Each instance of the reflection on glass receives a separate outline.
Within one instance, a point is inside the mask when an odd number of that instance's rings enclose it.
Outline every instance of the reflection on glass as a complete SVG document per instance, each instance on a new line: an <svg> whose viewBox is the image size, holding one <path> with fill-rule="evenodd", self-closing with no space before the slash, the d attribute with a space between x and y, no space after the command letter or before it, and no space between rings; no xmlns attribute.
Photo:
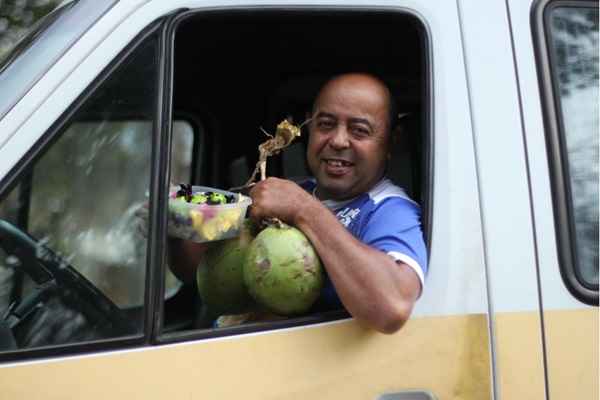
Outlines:
<svg viewBox="0 0 600 400"><path fill-rule="evenodd" d="M66 256L72 265L118 305L124 307L143 304L145 273L146 239L136 231L135 211L147 201L146 194L149 186L152 131L152 123L147 121L123 121L119 122L97 121L93 122L79 122L72 124L35 168L33 176L29 230L33 236L45 240L52 249Z"/></svg>
<svg viewBox="0 0 600 400"><path fill-rule="evenodd" d="M194 139L194 131L192 126L188 121L182 120L173 121L172 147L171 162L171 172L170 181L174 184L191 182L191 166L193 153ZM199 135L203 135L201 131Z"/></svg>
<svg viewBox="0 0 600 400"><path fill-rule="evenodd" d="M40 27L39 22L62 3L62 0L39 0L34 2L18 1L8 1L4 2L0 1L0 64L19 43L25 36L33 32Z"/></svg>
<svg viewBox="0 0 600 400"><path fill-rule="evenodd" d="M15 268L14 262L18 261L8 255L0 246L0 312L7 309L10 304L13 300L12 298L14 294ZM16 225L19 217L19 210L22 209L21 204L19 200L20 186L16 186L5 198L0 200L0 219Z"/></svg>
<svg viewBox="0 0 600 400"><path fill-rule="evenodd" d="M587 284L598 284L598 274L599 210L598 206L599 178L598 162L599 156L599 116L598 103L599 97L598 44L598 8L591 8L560 7L553 10L551 30L554 58L553 73L559 89L560 109L563 121L564 141L566 149L574 218L579 275Z"/></svg>
<svg viewBox="0 0 600 400"><path fill-rule="evenodd" d="M99 339L116 338L140 333L143 329L147 242L146 236L140 228L140 219L136 213L146 204L150 183L152 145L157 89L156 35L152 35L133 52L92 94L19 177L18 185L9 193L0 193L0 347L0 351L11 349L75 343Z"/></svg>

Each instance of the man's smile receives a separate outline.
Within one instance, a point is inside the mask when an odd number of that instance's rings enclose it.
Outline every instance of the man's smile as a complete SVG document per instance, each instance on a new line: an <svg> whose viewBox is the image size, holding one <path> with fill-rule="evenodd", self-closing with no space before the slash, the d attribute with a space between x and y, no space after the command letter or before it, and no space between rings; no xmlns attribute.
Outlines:
<svg viewBox="0 0 600 400"><path fill-rule="evenodd" d="M325 169L328 174L336 176L340 176L344 175L349 172L349 171L355 164L350 161L338 158L322 158L322 161L325 165Z"/></svg>
<svg viewBox="0 0 600 400"><path fill-rule="evenodd" d="M331 166L336 166L349 167L355 165L351 162L343 159L335 158L324 158L322 160Z"/></svg>

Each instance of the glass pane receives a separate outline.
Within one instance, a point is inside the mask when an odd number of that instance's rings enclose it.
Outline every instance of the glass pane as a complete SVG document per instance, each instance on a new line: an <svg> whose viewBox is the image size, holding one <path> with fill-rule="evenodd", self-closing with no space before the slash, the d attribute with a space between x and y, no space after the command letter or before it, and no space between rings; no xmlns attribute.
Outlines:
<svg viewBox="0 0 600 400"><path fill-rule="evenodd" d="M599 198L599 173L598 169L599 149L599 116L598 103L599 97L598 54L598 8L559 7L552 11L552 22L551 29L554 58L553 73L559 89L560 108L563 124L569 175L575 227L578 267L581 278L588 284L598 284Z"/></svg>
<svg viewBox="0 0 600 400"><path fill-rule="evenodd" d="M194 129L190 122L183 120L173 120L172 139L172 148L170 176L170 181L174 185L181 183L190 183L192 179L192 160L195 143ZM171 272L170 268L167 268L165 278L165 299L169 299L178 292L182 286L182 282ZM200 139L203 133L201 130L196 138Z"/></svg>
<svg viewBox="0 0 600 400"><path fill-rule="evenodd" d="M132 53L90 98L26 172L15 189L0 201L0 315L6 314L0 330L8 328L18 348L71 343L135 334L142 331L147 243L146 236L139 227L139 211L147 202L150 182L152 137L157 91L156 37L152 36Z"/></svg>
<svg viewBox="0 0 600 400"><path fill-rule="evenodd" d="M14 282L15 278L13 269L10 267L12 259L6 259L10 256L0 246L0 310L6 310L9 306L12 300L13 295ZM22 209L19 199L20 188L18 186L14 191L13 189L4 200L0 202L0 218L9 223L17 226L18 222L19 210Z"/></svg>
<svg viewBox="0 0 600 400"><path fill-rule="evenodd" d="M60 2L56 0L13 0L11 1L0 1L0 59L5 58L0 63L0 117L4 116L28 91L60 58L106 11L110 9L116 0L84 0ZM35 26L26 26L41 17ZM23 38L19 36L29 31ZM1 15L4 11L9 15ZM17 39L16 47L12 48Z"/></svg>
<svg viewBox="0 0 600 400"><path fill-rule="evenodd" d="M146 193L149 187L152 122L148 121L123 121L117 122L108 121L78 122L73 123L34 168L29 223L29 231L34 237L44 240L54 250L66 256L71 264L116 304L122 307L141 306L144 298L146 242L145 237L137 233L135 226L135 212L146 199Z"/></svg>
<svg viewBox="0 0 600 400"><path fill-rule="evenodd" d="M61 4L62 0L43 0L34 2L14 1L10 1L0 2L0 64L21 41L28 35L35 36L37 30L44 26L41 22L47 16L56 8Z"/></svg>
<svg viewBox="0 0 600 400"><path fill-rule="evenodd" d="M175 184L182 183L190 183L192 176L192 161L194 141L194 129L188 121L182 120L177 120L173 122L172 148L171 163L171 176L170 181ZM198 137L202 135L200 131Z"/></svg>

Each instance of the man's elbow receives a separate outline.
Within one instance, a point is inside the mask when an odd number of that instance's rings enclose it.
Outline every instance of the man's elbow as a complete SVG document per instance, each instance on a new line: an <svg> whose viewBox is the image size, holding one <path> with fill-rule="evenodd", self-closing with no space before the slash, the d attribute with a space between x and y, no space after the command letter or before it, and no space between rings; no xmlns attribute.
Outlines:
<svg viewBox="0 0 600 400"><path fill-rule="evenodd" d="M374 328L381 333L388 334L393 334L399 331L403 327L410 317L413 308L413 304L408 302L400 302L402 303L391 307L383 313L380 316L378 323Z"/></svg>

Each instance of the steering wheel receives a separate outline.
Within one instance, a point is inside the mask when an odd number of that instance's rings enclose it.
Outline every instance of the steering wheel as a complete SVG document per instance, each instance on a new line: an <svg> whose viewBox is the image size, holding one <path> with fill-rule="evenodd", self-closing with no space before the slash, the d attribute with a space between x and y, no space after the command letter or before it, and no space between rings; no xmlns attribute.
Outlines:
<svg viewBox="0 0 600 400"><path fill-rule="evenodd" d="M51 296L56 295L76 300L71 302L94 324L100 318L108 322L112 336L135 332L135 328L122 310L78 272L63 258L59 256L43 244L5 220L0 220L0 247L8 254L14 257L13 267L22 269L36 284L35 289L29 292L20 302L11 304L3 317L3 324L8 326L12 331L43 305Z"/></svg>

